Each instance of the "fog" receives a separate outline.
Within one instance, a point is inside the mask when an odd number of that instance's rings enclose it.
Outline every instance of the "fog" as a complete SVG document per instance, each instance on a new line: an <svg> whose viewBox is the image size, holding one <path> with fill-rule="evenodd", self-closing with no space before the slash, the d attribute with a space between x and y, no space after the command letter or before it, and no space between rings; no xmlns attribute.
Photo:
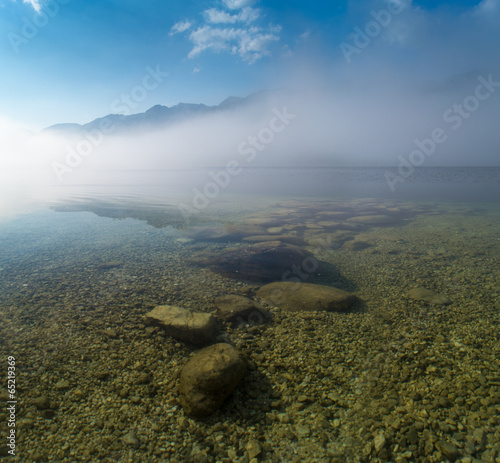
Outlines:
<svg viewBox="0 0 500 463"><path fill-rule="evenodd" d="M500 12L496 1L487 0L465 15L453 16L445 9L424 11L410 4L386 27L363 48L347 56L339 46L326 51L318 45L315 53L298 54L280 73L280 81L272 80L273 87L291 88L286 91L271 92L252 104L177 123L152 131L121 133L112 130L73 136L17 128L10 120L0 120L0 157L3 212L9 208L13 198L38 198L51 187L114 182L112 172L128 170L127 183L144 182L144 175L132 172L149 170L202 168L217 166L234 168L273 166L380 166L395 167L405 161L417 166L478 166L499 165L500 132L498 128L500 103L500 68L495 64L500 52L500 34L497 27ZM353 44L356 37L347 35L344 43ZM373 2L375 12L385 3ZM360 31L367 25L359 24Z"/></svg>
<svg viewBox="0 0 500 463"><path fill-rule="evenodd" d="M443 132L433 152L430 144L423 166L499 165L497 156L500 138L497 128L500 93L495 87L496 78L492 71L459 76L456 88L420 88L416 85L404 87L388 82L344 83L336 88L306 89L273 95L252 106L220 111L208 116L197 117L152 131L110 132L91 131L77 136L69 136L48 132L35 133L14 131L10 128L2 129L1 170L27 170L30 180L38 179L42 182L68 184L80 183L82 171L105 170L139 170L199 168L209 166L224 166L231 161L243 166L396 166L400 156L407 157L417 148L416 140L432 139L433 132L438 128ZM478 89L481 100L475 96Z"/></svg>

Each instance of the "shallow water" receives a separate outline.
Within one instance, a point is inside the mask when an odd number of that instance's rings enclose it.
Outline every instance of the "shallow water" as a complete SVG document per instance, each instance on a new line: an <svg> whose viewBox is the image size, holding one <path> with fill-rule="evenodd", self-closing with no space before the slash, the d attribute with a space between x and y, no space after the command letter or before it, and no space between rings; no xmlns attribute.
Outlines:
<svg viewBox="0 0 500 463"><path fill-rule="evenodd" d="M216 168L198 172L119 174L42 192L30 206L31 213L5 216L0 223L0 302L2 359L14 355L17 367L17 461L249 461L258 443L257 461L443 461L444 442L455 447L459 459L468 454L470 436L476 458L487 460L500 445L498 422L500 395L499 297L500 293L500 169L420 169L390 192L382 169L255 169L244 171L222 188L224 178ZM251 366L242 384L215 415L202 422L184 416L176 390L180 370L195 348L145 326L143 316L157 305L170 304L215 314L215 297L232 293L252 298L262 283L215 273L205 259L231 248L278 237L313 253L318 268L293 275L302 283L319 283L355 293L361 302L349 312L290 312L271 306L272 320L263 324L220 325L225 337L248 357ZM451 305L435 305L408 298L408 290L421 286L450 298ZM47 410L38 410L31 401L44 396L53 402ZM487 446L477 442L478 430L484 431ZM145 384L138 379L143 372L151 376Z"/></svg>

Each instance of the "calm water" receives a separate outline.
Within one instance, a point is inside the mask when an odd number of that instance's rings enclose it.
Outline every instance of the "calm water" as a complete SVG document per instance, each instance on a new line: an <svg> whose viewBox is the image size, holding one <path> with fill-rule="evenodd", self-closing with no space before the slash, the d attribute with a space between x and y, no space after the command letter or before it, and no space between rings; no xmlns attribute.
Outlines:
<svg viewBox="0 0 500 463"><path fill-rule="evenodd" d="M469 437L476 458L491 461L486 453L500 444L498 428L500 373L499 329L500 289L500 168L420 168L390 190L385 169L247 169L237 174L215 168L192 171L82 172L75 183L12 193L0 219L0 301L2 358L16 357L17 439L18 461L250 461L252 455L260 461L443 461L447 452L457 458L470 454ZM364 302L351 313L290 314L275 306L272 321L262 325L220 325L221 340L232 342L249 360L251 365L241 385L215 415L203 422L184 416L178 401L177 384L180 371L195 348L144 326L144 315L157 305L168 304L216 314L215 297L230 293L255 299L260 283L218 274L204 261L231 248L278 238L295 243L313 253L321 267L300 279L353 292ZM421 286L451 299L451 305L441 306L408 298L408 291ZM478 443L478 429L485 433L489 448Z"/></svg>

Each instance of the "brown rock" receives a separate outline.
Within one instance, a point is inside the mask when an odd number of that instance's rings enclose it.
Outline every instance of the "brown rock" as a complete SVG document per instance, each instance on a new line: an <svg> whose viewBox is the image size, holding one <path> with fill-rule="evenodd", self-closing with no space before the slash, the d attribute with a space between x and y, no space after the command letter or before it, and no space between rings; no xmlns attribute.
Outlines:
<svg viewBox="0 0 500 463"><path fill-rule="evenodd" d="M216 322L213 316L207 313L195 312L189 309L166 305L158 306L146 314L145 319L146 323L158 326L162 328L171 336L182 341L198 345L205 345L214 341L216 336Z"/></svg>
<svg viewBox="0 0 500 463"><path fill-rule="evenodd" d="M218 317L224 320L232 322L237 322L258 324L261 323L270 316L269 312L259 303L245 297L236 295L225 295L216 298L215 303L218 309L217 313Z"/></svg>
<svg viewBox="0 0 500 463"><path fill-rule="evenodd" d="M205 417L215 412L233 391L244 376L246 369L246 362L242 355L235 348L228 344L220 343L205 348L195 353L181 371L179 387L180 401L186 414L195 417Z"/></svg>
<svg viewBox="0 0 500 463"><path fill-rule="evenodd" d="M370 244L360 240L353 240L345 243L343 247L349 250L351 250L355 251L364 249L371 246L370 245Z"/></svg>
<svg viewBox="0 0 500 463"><path fill-rule="evenodd" d="M305 244L304 240L298 237L290 235L254 235L243 238L242 242L256 243L260 243L274 241L279 241L297 246L300 246Z"/></svg>
<svg viewBox="0 0 500 463"><path fill-rule="evenodd" d="M408 292L408 297L415 300L427 302L432 304L441 305L448 305L453 302L445 296L428 289L420 287L412 289Z"/></svg>
<svg viewBox="0 0 500 463"><path fill-rule="evenodd" d="M276 218L270 217L248 217L243 221L247 224L256 226L269 227L273 227L282 225L282 220Z"/></svg>
<svg viewBox="0 0 500 463"><path fill-rule="evenodd" d="M322 220L324 221L318 221L317 224L318 225L324 228L334 228L332 229L338 228L341 223L340 221L326 220Z"/></svg>
<svg viewBox="0 0 500 463"><path fill-rule="evenodd" d="M276 282L263 286L258 290L257 295L261 300L270 305L274 305L292 311L346 311L358 298L353 294L342 290L327 286L307 283L281 282Z"/></svg>
<svg viewBox="0 0 500 463"><path fill-rule="evenodd" d="M436 447L442 454L442 455L449 459L449 460L454 461L458 458L459 454L459 451L457 447L453 444L449 442L443 441L439 441L436 443Z"/></svg>

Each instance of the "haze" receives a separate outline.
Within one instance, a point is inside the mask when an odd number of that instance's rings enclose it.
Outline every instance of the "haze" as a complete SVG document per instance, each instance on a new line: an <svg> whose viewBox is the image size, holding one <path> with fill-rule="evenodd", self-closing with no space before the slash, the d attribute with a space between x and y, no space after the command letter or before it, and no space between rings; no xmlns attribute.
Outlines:
<svg viewBox="0 0 500 463"><path fill-rule="evenodd" d="M133 21L135 5L115 6L98 17L95 24L83 21L62 45L59 39L71 29L82 6L59 2L56 14L51 2L2 2L0 25L11 34L0 50L7 66L1 76L0 160L2 185L11 192L36 195L43 186L89 183L98 171L199 168L238 162L240 166L395 166L419 149L424 155L412 154L422 166L499 166L500 69L497 62L500 51L500 1L440 2L383 1L353 2L319 8L297 0L284 7L279 2L215 1L208 10L197 1L187 6L175 1L169 10L153 1L147 2L163 11L160 20L142 5L138 20L148 16L151 26ZM90 142L81 158L68 165L68 157L86 138L43 132L43 128L56 123L85 123L120 109L125 114L142 112L156 104L171 106L181 102L216 105L229 96L245 96L263 90L290 89L271 94L263 104L223 111L166 126L160 130L125 133L108 132ZM128 17L124 43L113 36L107 44L99 40L119 27L112 15L117 10L122 17L126 7ZM23 18L30 20L45 13L49 21L29 40L22 35ZM96 36L77 46L77 33L87 26L87 37L95 25ZM149 68L160 70L160 74L144 80ZM105 7L89 1L88 11ZM13 48L13 33L24 39ZM130 44L129 62L122 44ZM67 60L63 67L55 57Z"/></svg>

